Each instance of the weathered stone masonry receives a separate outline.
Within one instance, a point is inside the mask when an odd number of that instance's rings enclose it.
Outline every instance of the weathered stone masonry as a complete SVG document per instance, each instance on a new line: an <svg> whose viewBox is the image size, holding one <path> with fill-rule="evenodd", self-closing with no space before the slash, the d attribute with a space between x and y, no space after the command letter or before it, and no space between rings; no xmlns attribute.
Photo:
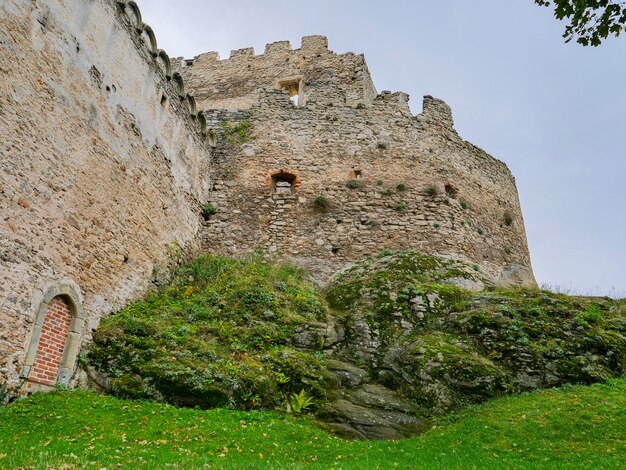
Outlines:
<svg viewBox="0 0 626 470"><path fill-rule="evenodd" d="M195 110L193 97L187 95L181 77L171 71L167 53L158 49L152 29L143 23L136 3L119 0L12 0L0 2L0 318L0 384L5 380L14 385L26 377L43 385L71 384L79 349L103 316L145 293L153 274L182 249L195 247L201 219L199 213L208 196L210 148L206 138L204 117Z"/></svg>
<svg viewBox="0 0 626 470"><path fill-rule="evenodd" d="M143 22L137 3L127 0L10 0L0 3L0 363L0 385L25 383L29 389L75 384L77 355L102 317L143 295L156 275L184 250L203 249L220 254L240 254L259 248L304 266L321 282L350 263L384 248L411 248L468 259L494 281L503 284L534 284L515 182L506 166L460 138L454 129L450 108L440 100L426 96L422 115L411 116L406 93L377 93L362 55L331 53L323 36L305 37L301 49L293 50L288 42L271 43L259 57L250 49L235 51L227 61L210 52L189 61L173 61L159 48L153 30ZM218 211L203 223L200 213L208 200Z"/></svg>
<svg viewBox="0 0 626 470"><path fill-rule="evenodd" d="M422 113L414 117L408 107L408 94L386 92L377 94L362 55L332 53L324 36L303 37L301 49L292 50L288 42L269 44L262 55L255 55L253 49L234 50L229 59L222 60L213 52L174 64L196 96L198 107L205 111L209 125L220 136L215 154L215 182L211 197L218 211L206 224L203 247L211 252L237 254L261 248L306 267L322 282L347 264L385 248L411 248L470 260L497 283L534 285L523 220L514 179L506 165L461 138L454 129L451 109L443 101L426 96ZM252 128L245 139L237 140L238 122ZM296 105L290 97L299 94Z"/></svg>

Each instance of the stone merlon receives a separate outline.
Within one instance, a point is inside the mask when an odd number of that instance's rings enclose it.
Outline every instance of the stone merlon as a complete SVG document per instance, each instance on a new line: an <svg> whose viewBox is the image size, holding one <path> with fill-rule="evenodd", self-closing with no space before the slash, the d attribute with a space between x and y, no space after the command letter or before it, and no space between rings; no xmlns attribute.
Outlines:
<svg viewBox="0 0 626 470"><path fill-rule="evenodd" d="M454 125L453 120L452 111L449 105L442 100L426 94L423 99L423 111L422 115L424 120L439 124L447 128L452 129Z"/></svg>

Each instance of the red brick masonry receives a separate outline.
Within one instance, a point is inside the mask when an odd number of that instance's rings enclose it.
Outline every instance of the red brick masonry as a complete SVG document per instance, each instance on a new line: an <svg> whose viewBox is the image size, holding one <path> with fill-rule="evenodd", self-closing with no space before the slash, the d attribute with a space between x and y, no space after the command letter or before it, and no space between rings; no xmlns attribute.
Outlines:
<svg viewBox="0 0 626 470"><path fill-rule="evenodd" d="M44 322L35 360L30 376L30 380L47 385L54 386L56 383L63 355L67 340L71 317L69 306L66 300L61 297L55 297L50 301Z"/></svg>

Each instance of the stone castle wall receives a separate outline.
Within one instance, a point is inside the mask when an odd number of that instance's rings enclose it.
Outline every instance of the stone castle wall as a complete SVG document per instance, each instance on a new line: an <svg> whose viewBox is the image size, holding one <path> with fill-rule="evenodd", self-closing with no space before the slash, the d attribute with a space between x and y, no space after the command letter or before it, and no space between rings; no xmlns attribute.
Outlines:
<svg viewBox="0 0 626 470"><path fill-rule="evenodd" d="M42 357L36 343L45 336L46 306L64 298L73 313L70 336L64 352L62 368L72 364L81 342L88 338L102 315L114 311L145 292L153 274L183 247L194 246L201 224L200 209L208 197L210 148L202 132L203 116L194 116L193 100L185 95L180 77L171 73L166 53L157 50L153 31L141 22L140 13L134 2L107 0L8 0L0 4L0 376L15 384L20 373L27 375L36 357ZM44 367L36 361L34 369Z"/></svg>
<svg viewBox="0 0 626 470"><path fill-rule="evenodd" d="M513 177L504 164L457 136L449 107L440 100L425 96L423 114L412 116L405 93L376 92L362 55L332 53L324 36L303 37L301 49L293 50L287 41L268 45L262 56L244 48L221 61L214 52L171 64L133 0L78 0L71 5L61 0L11 0L0 4L0 278L0 377L13 385L26 378L44 385L72 383L77 354L102 317L144 294L157 273L184 249L236 255L259 249L306 267L320 283L350 263L385 248L410 248L467 259L500 284L534 284L519 201ZM200 215L208 200L217 210L204 221Z"/></svg>
<svg viewBox="0 0 626 470"><path fill-rule="evenodd" d="M202 60L202 55L181 71L218 136L214 166L215 182L211 198L218 211L206 223L203 248L212 252L238 254L260 248L307 268L321 282L349 263L386 248L414 248L425 252L451 255L474 262L497 283L534 285L522 214L514 179L505 164L459 137L453 127L452 111L443 101L425 96L423 114L412 116L406 94L385 92L374 96L372 85L364 91L363 83L371 83L364 61L354 54L338 55L321 49L326 40L317 38L319 60L324 59L324 65L311 70L309 62L298 68L294 58L305 54L306 37L301 50L281 50L281 56L235 54L229 60ZM291 102L289 89L280 90L281 77L300 76L305 87L298 106ZM228 100L223 101L206 92L216 83L233 83L239 79ZM256 74L246 83L247 71L257 62L272 74ZM279 72L284 64L289 64L283 75ZM242 103L241 110L228 109ZM243 140L238 137L249 126Z"/></svg>

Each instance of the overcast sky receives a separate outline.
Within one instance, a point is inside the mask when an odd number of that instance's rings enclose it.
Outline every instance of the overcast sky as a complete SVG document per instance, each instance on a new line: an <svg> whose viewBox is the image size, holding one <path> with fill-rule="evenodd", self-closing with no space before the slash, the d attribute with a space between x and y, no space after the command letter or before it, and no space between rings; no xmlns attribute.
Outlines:
<svg viewBox="0 0 626 470"><path fill-rule="evenodd" d="M267 43L288 39L296 49L303 35L320 34L328 36L331 51L364 53L378 91L387 90L409 92L413 113L421 112L422 96L428 94L444 99L453 109L455 126L461 136L508 164L516 178L528 235L533 266L537 280L576 293L626 295L626 159L623 152L626 139L626 37L608 40L597 49L564 43L561 35L565 26L554 19L550 10L535 6L532 0L409 0L405 1L331 0L296 1L270 0L138 0L144 21L153 27L159 46L171 55L190 58L203 52L215 50L225 59L233 48L254 47L258 55Z"/></svg>

